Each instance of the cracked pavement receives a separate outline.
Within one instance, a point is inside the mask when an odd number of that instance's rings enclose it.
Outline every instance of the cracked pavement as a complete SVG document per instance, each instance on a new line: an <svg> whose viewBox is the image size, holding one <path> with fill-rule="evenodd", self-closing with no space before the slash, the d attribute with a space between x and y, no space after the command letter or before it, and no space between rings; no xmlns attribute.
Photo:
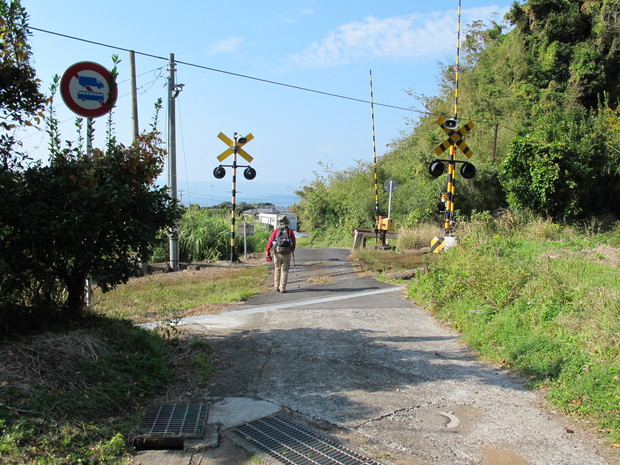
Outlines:
<svg viewBox="0 0 620 465"><path fill-rule="evenodd" d="M207 389L211 398L242 398L269 403L359 450L369 457L384 463L438 465L620 465L619 451L603 444L568 418L545 408L540 394L526 389L517 378L490 364L482 362L460 341L458 333L444 326L404 297L404 289L356 273L348 259L349 249L297 249L296 268L291 270L287 294L269 293L253 297L225 314L183 321L183 330L208 340L220 357L221 370ZM252 462L224 438L219 448L195 454L186 453L176 461L165 462L164 458L172 460L173 453L152 462L138 455L136 463L160 463L243 464Z"/></svg>

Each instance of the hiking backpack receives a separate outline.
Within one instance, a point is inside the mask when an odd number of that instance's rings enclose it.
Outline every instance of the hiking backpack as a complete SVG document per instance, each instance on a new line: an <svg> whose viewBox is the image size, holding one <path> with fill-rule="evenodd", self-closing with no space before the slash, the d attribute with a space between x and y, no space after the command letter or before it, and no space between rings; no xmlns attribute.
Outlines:
<svg viewBox="0 0 620 465"><path fill-rule="evenodd" d="M292 252L292 248L293 244L290 238L288 228L280 228L278 232L275 237L274 243L274 247L276 252L282 254L287 254Z"/></svg>

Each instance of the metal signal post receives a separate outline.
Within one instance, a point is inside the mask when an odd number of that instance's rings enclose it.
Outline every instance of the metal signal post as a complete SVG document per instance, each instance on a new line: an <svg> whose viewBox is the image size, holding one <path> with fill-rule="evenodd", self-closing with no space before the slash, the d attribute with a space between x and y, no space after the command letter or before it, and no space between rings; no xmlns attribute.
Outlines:
<svg viewBox="0 0 620 465"><path fill-rule="evenodd" d="M373 152L374 158L373 157L374 176L375 198L375 216L377 221L380 214L379 200L379 196L377 164L376 142L375 135L374 103L373 91L372 78L372 71L370 71L370 95L371 109L372 131Z"/></svg>
<svg viewBox="0 0 620 465"><path fill-rule="evenodd" d="M442 199L445 203L444 234L450 237L455 221L455 179L457 163L462 163L460 173L463 178L469 179L476 175L476 167L467 161L459 161L456 157L456 147L460 149L468 159L474 154L462 139L474 127L474 123L470 121L458 129L458 119L460 56L461 0L459 0L458 7L457 46L455 73L454 117L447 119L441 117L436 121L449 138L435 148L435 152L438 157L449 148L449 160L434 159L429 165L429 173L436 178L444 172L444 162L448 163L448 181L446 193L442 195ZM431 244L432 252L437 253L443 249L445 244L445 237L441 238L434 238Z"/></svg>
<svg viewBox="0 0 620 465"><path fill-rule="evenodd" d="M381 216L379 201L379 188L378 181L377 158L375 132L374 101L372 79L372 71L370 71L370 97L371 109L372 131L374 177L375 201L375 238L381 245L377 247L386 248L387 246L387 232L393 230L393 220L389 217L390 213L390 209L388 209L388 217ZM390 183L390 207L391 205L391 195L393 190Z"/></svg>
<svg viewBox="0 0 620 465"><path fill-rule="evenodd" d="M454 177L456 161L456 153L454 141L450 145L449 159L450 159L448 174L447 199L446 206L445 220L444 224L445 234L448 235L452 232L452 226L454 223L454 198L455 188ZM461 21L461 0L459 0L457 16L457 41L456 45L457 51L456 55L455 76L454 116L455 126L458 126L458 107L459 89L460 55L460 43Z"/></svg>

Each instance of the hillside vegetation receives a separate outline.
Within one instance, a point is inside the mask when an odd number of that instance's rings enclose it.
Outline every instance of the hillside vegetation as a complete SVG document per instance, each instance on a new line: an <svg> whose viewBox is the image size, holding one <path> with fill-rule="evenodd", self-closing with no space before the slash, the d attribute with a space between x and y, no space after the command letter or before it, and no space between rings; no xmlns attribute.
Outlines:
<svg viewBox="0 0 620 465"><path fill-rule="evenodd" d="M605 225L617 221L620 207L613 199L620 198L620 89L617 78L620 72L620 3L616 0L531 0L521 4L516 1L503 22L487 25L477 22L466 26L461 48L458 115L455 115L454 95L456 86L454 64L444 64L440 78L440 93L435 96L411 95L423 104L427 113L414 123L405 136L392 142L388 153L379 158L377 165L379 187L389 178L395 179L399 186L393 197L391 214L397 230L429 220L441 225L440 194L446 190L447 175L434 179L428 174L428 163L436 157L434 149L447 138L435 120L458 116L460 127L469 120L474 122L473 129L464 139L474 153L470 160L477 168L476 177L466 180L456 174L455 199L457 218L465 219L475 211L495 212L505 208L522 208L555 221L576 224L595 217ZM374 170L370 159L340 173L327 170L297 192L301 200L297 209L307 230L318 232L331 224L335 235L349 234L351 228L373 228L375 223ZM381 192L380 211L386 215L388 197ZM465 159L457 149L457 158Z"/></svg>
<svg viewBox="0 0 620 465"><path fill-rule="evenodd" d="M548 221L530 220L525 223L517 215L507 214L496 221L485 215L477 215L458 233L459 247L450 250L425 273L421 274L409 287L409 296L460 331L466 342L485 357L527 376L532 385L543 389L550 401L566 413L575 413L581 418L594 420L600 431L619 444L620 436L620 230L607 234L581 234L569 227L561 227Z"/></svg>

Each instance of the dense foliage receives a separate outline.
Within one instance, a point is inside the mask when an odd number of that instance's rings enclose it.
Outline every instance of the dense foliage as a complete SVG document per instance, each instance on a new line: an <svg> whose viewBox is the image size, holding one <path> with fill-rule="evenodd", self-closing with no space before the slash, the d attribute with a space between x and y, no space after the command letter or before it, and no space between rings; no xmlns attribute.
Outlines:
<svg viewBox="0 0 620 465"><path fill-rule="evenodd" d="M620 3L616 0L530 0L514 3L504 22L486 25L479 21L468 25L462 42L459 79L459 127L471 119L476 126L464 139L475 155L469 160L477 166L477 176L468 180L456 175L454 203L460 216L465 217L476 211L495 212L505 207L530 209L537 214L567 222L583 221L594 216L618 219L620 206L609 200L620 195L620 88L617 82L620 69ZM414 95L423 103L427 113L414 123L406 136L392 143L389 152L378 160L379 186L391 177L400 184L394 195L391 215L398 229L429 220L440 222L440 193L446 190L446 176L434 179L428 174L427 165L435 157L434 148L446 138L436 121L439 116L454 117L455 71L453 63L442 66L439 94L434 97ZM331 226L340 229L353 227L374 228L374 192L373 167L369 161L342 173L325 172L297 193L300 198L298 212L311 232ZM387 196L382 189L380 211L387 215ZM319 221L322 214L327 221Z"/></svg>
<svg viewBox="0 0 620 465"><path fill-rule="evenodd" d="M150 132L144 134L128 147L117 143L112 133L112 123L108 123L108 139L105 151L96 148L90 153L84 152L82 135L78 135L78 143L61 147L58 125L51 105L58 85L57 77L52 86L46 120L50 143L50 157L48 163L30 161L14 148L15 143L10 133L13 124L28 124L30 117L37 118L44 102L28 60L26 14L17 1L10 4L0 1L2 34L0 38L4 51L0 79L4 83L16 85L13 91L0 91L2 161L0 172L0 332L11 331L21 327L35 328L51 321L58 321L79 316L85 305L85 282L89 277L105 290L125 281L135 273L137 261L147 255L160 230L171 227L178 216L177 209L164 189L154 187L153 180L162 172L164 155L155 122Z"/></svg>
<svg viewBox="0 0 620 465"><path fill-rule="evenodd" d="M7 2L3 0L0 3L0 155L0 162L1 176L8 169L20 164L25 155L15 151L16 142L12 134L12 129L19 124L33 125L32 121L40 122L45 98L39 91L34 69L30 65L31 48L28 44L27 15L25 10L18 1Z"/></svg>

